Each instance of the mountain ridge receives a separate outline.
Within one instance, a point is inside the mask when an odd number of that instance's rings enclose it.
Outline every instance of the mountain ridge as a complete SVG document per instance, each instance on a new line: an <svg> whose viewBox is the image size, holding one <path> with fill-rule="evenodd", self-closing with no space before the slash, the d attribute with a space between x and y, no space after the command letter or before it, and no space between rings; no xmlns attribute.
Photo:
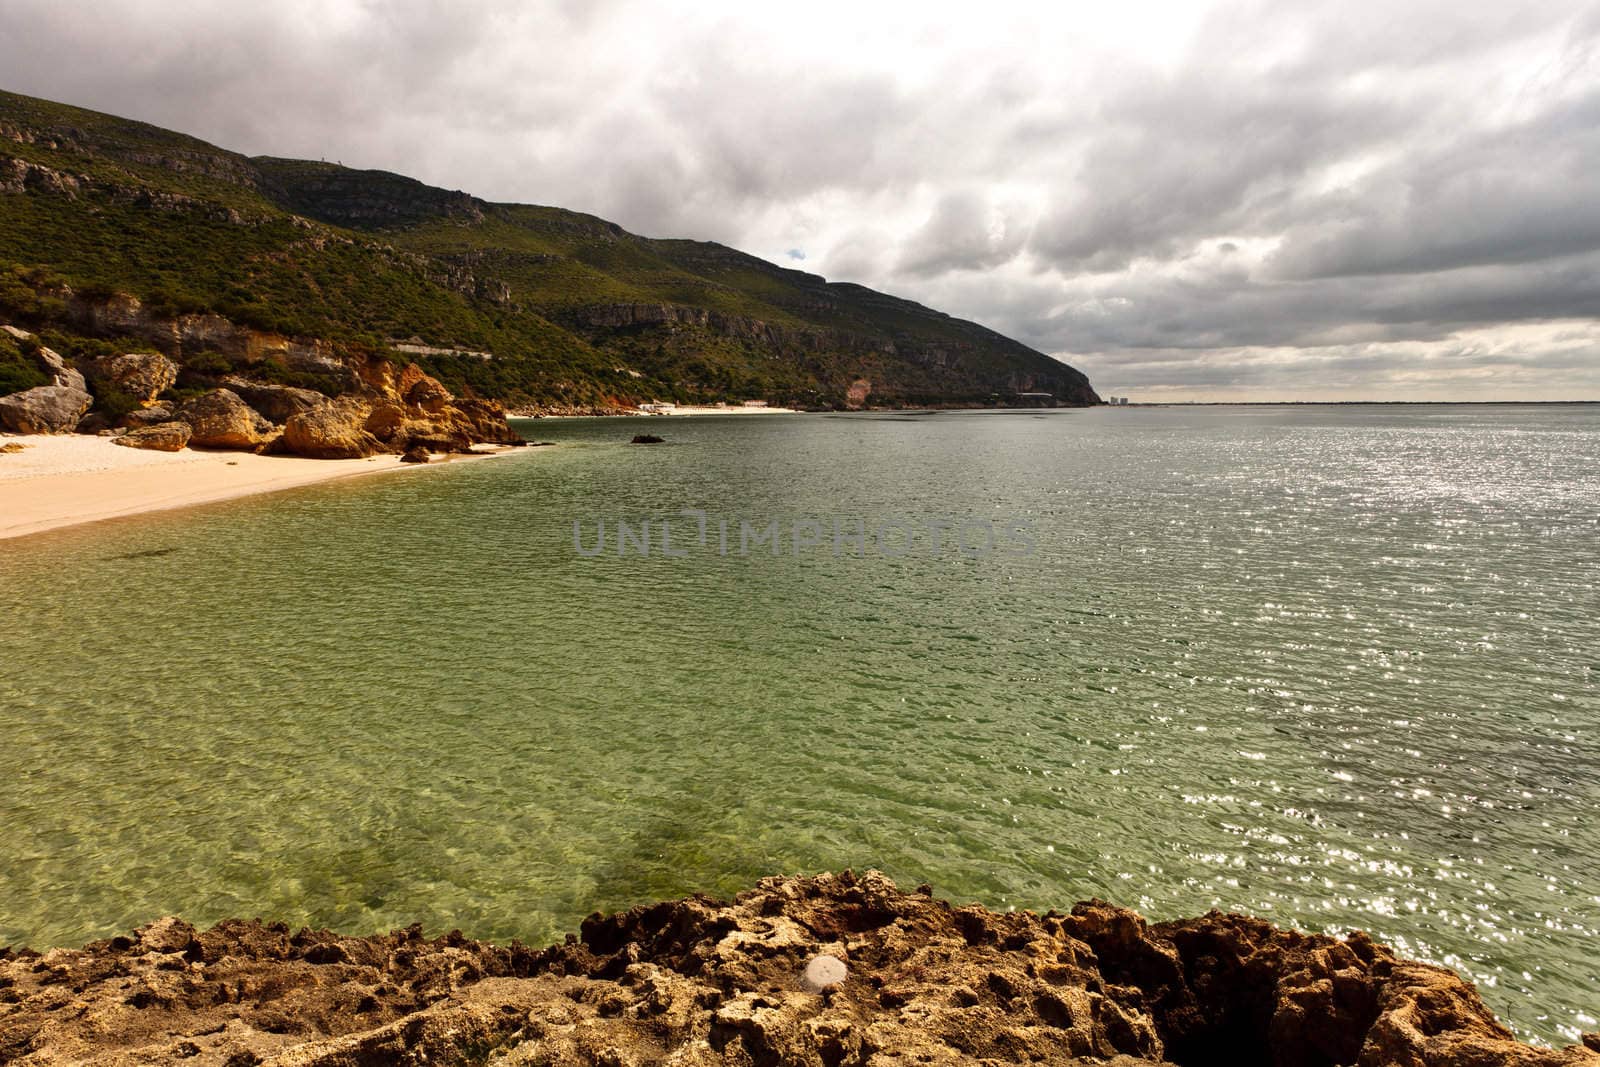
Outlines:
<svg viewBox="0 0 1600 1067"><path fill-rule="evenodd" d="M643 238L596 216L546 206L496 203L394 173L271 156L248 157L154 125L0 91L0 316L38 328L72 356L71 334L108 341L68 314L69 307L126 293L157 313L216 315L245 327L414 362L458 392L551 409L625 407L648 399L694 401L757 399L817 408L1018 403L1018 393L1046 393L1065 405L1099 402L1087 379L1075 369L982 326L854 283L832 282L707 241ZM406 354L393 346L408 343L435 352ZM488 354L488 359L441 355L440 350Z"/></svg>

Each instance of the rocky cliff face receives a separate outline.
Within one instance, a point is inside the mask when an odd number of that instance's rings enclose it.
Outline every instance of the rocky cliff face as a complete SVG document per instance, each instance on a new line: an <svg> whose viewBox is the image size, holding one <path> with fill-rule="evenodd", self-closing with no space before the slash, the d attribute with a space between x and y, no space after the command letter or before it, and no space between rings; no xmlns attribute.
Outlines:
<svg viewBox="0 0 1600 1067"><path fill-rule="evenodd" d="M171 315L152 309L130 294L91 297L64 291L68 317L73 326L91 335L110 337L134 337L148 342L166 355L179 360L213 351L248 367L276 358L292 369L332 375L353 387L358 379L330 342L314 338L297 338L244 326L211 312Z"/></svg>
<svg viewBox="0 0 1600 1067"><path fill-rule="evenodd" d="M1103 902L1080 904L1066 914L995 913L900 890L880 874L767 879L729 903L694 897L591 918L566 943L542 950L487 945L455 934L429 940L416 928L362 939L256 922L226 921L202 933L173 918L80 950L0 951L0 1061L20 1064L117 1063L271 1064L328 1067L369 1064L846 1065L1057 1063L1394 1067L1600 1067L1600 1036L1561 1051L1521 1045L1492 1017L1471 986L1447 970L1402 960L1361 933L1342 940L1276 929L1265 922L1220 913L1156 925Z"/></svg>
<svg viewBox="0 0 1600 1067"><path fill-rule="evenodd" d="M5 325L4 336L27 344L43 372L54 373L53 383L0 397L0 431L34 433L104 432L130 447L175 451L187 447L293 454L313 458L360 458L381 453L466 453L481 443L516 446L526 443L507 423L504 408L496 401L457 396L414 364L401 367L382 355L345 351L319 339L293 338L240 326L211 313L163 317L126 294L94 301L63 290L63 300L78 327L104 335L140 338L161 350L103 355L86 362L87 378L29 332ZM216 368L217 359L231 371L217 384L177 404L168 393L191 360ZM338 396L253 378L269 360L272 366L330 384Z"/></svg>

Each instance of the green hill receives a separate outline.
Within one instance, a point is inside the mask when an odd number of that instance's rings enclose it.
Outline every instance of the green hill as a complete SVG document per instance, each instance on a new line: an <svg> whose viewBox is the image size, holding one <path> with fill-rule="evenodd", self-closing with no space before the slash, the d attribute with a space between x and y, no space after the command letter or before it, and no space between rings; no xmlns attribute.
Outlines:
<svg viewBox="0 0 1600 1067"><path fill-rule="evenodd" d="M212 314L257 331L330 342L335 351L385 354L419 362L446 384L517 404L578 407L661 399L684 401L761 399L815 407L840 406L855 383L870 382L869 404L899 405L1010 402L1018 392L1048 392L1064 403L1097 403L1086 377L1072 368L980 326L861 286L833 283L708 242L643 239L599 218L550 207L492 203L393 174L307 161L243 156L159 127L0 91L0 317L36 328L71 352L91 350L129 322L95 311L118 293L138 298L145 341L153 319ZM172 355L204 363L188 330Z"/></svg>

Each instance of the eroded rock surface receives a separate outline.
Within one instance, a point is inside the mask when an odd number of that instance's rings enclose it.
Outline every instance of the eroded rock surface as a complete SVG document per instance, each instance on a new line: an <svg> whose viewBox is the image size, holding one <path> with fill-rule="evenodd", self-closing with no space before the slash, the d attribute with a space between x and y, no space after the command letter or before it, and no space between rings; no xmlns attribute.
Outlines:
<svg viewBox="0 0 1600 1067"><path fill-rule="evenodd" d="M191 427L193 432L190 442L193 447L242 450L252 450L264 445L273 430L273 426L231 390L218 388L187 401L179 411L179 417Z"/></svg>
<svg viewBox="0 0 1600 1067"><path fill-rule="evenodd" d="M1121 1065L1404 1065L1408 1067L1600 1067L1600 1055L1580 1046L1551 1051L1520 1044L1489 1013L1471 986L1447 970L1401 960L1360 933L1343 940L1277 929L1264 922L1220 913L1155 925L1102 901L1080 904L1068 914L997 913L901 891L880 873L770 879L727 903L698 896L586 919L579 935L546 950L488 945L454 934L427 940L417 928L362 939L230 919L202 933L174 917L80 950L0 951L0 1062L262 1064L337 1067L370 1064L733 1064L764 1065L1090 1063ZM820 956L840 961L842 979L812 993L802 977Z"/></svg>
<svg viewBox="0 0 1600 1067"><path fill-rule="evenodd" d="M160 352L125 352L124 353L99 357L89 364L90 376L98 390L107 387L117 389L135 401L146 406L155 403L159 395L176 383L179 371L179 365Z"/></svg>
<svg viewBox="0 0 1600 1067"><path fill-rule="evenodd" d="M346 397L324 403L289 418L284 426L283 445L286 450L300 456L327 459L361 458L392 450L364 428L371 409L365 401Z"/></svg>
<svg viewBox="0 0 1600 1067"><path fill-rule="evenodd" d="M282 424L295 415L315 408L326 402L328 398L312 390L252 381L238 376L230 376L224 380L223 385L234 392L250 406L268 420L277 424Z"/></svg>
<svg viewBox="0 0 1600 1067"><path fill-rule="evenodd" d="M0 398L0 430L21 434L56 434L72 432L93 403L90 394L81 389L68 386L49 385L36 387Z"/></svg>
<svg viewBox="0 0 1600 1067"><path fill-rule="evenodd" d="M187 423L179 421L170 421L134 428L112 439L114 444L140 449L170 452L181 451L190 441L193 432Z"/></svg>

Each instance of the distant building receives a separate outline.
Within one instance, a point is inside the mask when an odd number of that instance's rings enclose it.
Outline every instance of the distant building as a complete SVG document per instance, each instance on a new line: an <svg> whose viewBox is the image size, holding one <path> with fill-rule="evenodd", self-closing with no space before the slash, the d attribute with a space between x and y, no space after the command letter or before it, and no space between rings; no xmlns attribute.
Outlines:
<svg viewBox="0 0 1600 1067"><path fill-rule="evenodd" d="M1041 406L1049 406L1054 404L1054 395L1046 392L1019 392L1015 395L1017 401L1022 404L1029 404Z"/></svg>
<svg viewBox="0 0 1600 1067"><path fill-rule="evenodd" d="M676 404L668 402L649 402L638 405L638 410L645 413L656 414L662 414L667 413L675 409Z"/></svg>
<svg viewBox="0 0 1600 1067"><path fill-rule="evenodd" d="M768 401L763 399L755 400L744 400L742 406L746 408L764 408L768 407Z"/></svg>

